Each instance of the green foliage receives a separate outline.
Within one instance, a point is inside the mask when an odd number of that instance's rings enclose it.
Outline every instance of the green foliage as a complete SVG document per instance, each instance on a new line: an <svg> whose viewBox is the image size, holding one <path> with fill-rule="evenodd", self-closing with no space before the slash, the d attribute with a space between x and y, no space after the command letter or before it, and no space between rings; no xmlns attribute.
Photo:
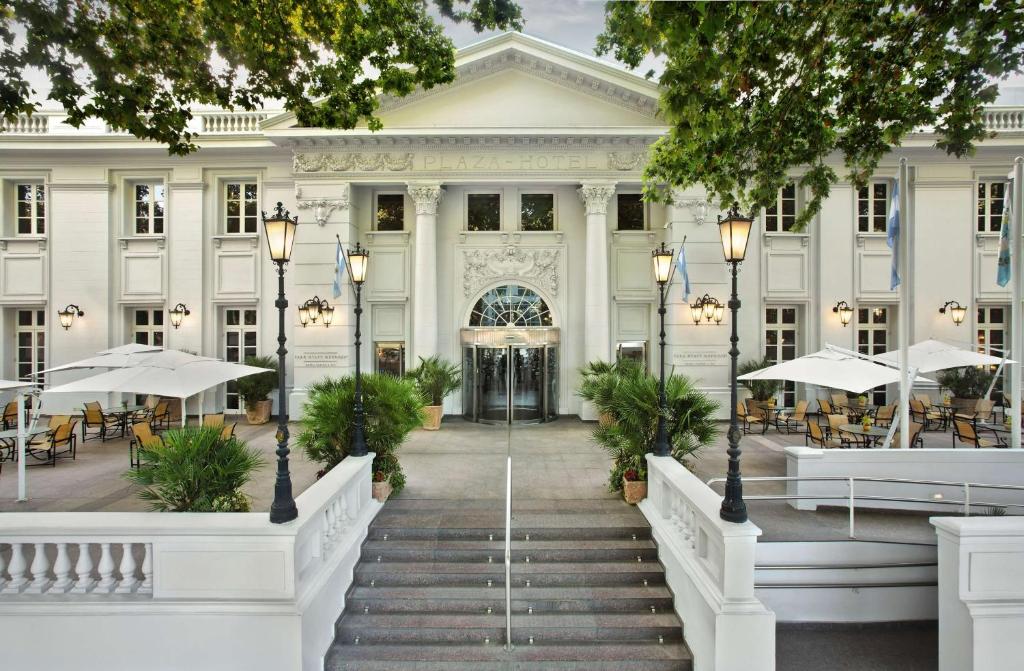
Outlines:
<svg viewBox="0 0 1024 671"><path fill-rule="evenodd" d="M373 471L383 473L397 495L405 485L405 479L396 452L411 431L422 424L422 399L413 382L386 374L363 374L362 382L365 422L364 430L369 451L375 453ZM351 442L354 414L354 377L321 380L310 387L308 400L305 404L301 432L298 437L298 443L310 459L323 464L327 470L338 464L348 453Z"/></svg>
<svg viewBox="0 0 1024 671"><path fill-rule="evenodd" d="M782 387L782 382L778 380L739 380L739 384L751 392L753 400L763 402L772 399ZM765 357L761 359L751 359L740 364L737 369L737 375L742 376L774 364L769 358Z"/></svg>
<svg viewBox="0 0 1024 671"><path fill-rule="evenodd" d="M245 442L233 437L226 440L221 437L219 428L207 427L186 427L167 431L162 437L162 443L140 448L142 467L123 474L126 479L144 488L139 492L140 498L148 502L153 510L183 512L245 512L250 510L249 498L240 490L251 478L254 471L265 463L259 451L248 447Z"/></svg>
<svg viewBox="0 0 1024 671"><path fill-rule="evenodd" d="M609 490L620 490L624 472L633 469L641 480L647 480L646 454L652 450L659 416L658 377L649 374L636 362L624 360L603 371L584 375L578 394L612 419L610 424L596 428L592 437L614 459L609 478ZM673 375L666 378L666 393L667 407L666 426L673 457L679 461L713 441L717 432L714 417L717 404L696 388L688 378ZM604 368L605 364L587 366L591 371Z"/></svg>
<svg viewBox="0 0 1024 671"><path fill-rule="evenodd" d="M834 157L841 156L855 186L864 186L886 154L917 128L934 128L938 147L958 157L972 154L975 143L986 137L981 105L995 101L998 86L992 81L1019 70L1024 52L1024 4L1016 0L950 0L940 3L914 0L893 4L831 0L798 0L787 2L607 2L605 32L598 37L597 53L611 53L634 69L649 55L665 58L660 110L671 131L655 143L645 173L646 190L652 199L668 199L670 188L704 184L710 199L727 204L738 201L746 210L774 205L777 191L797 172L797 183L811 194L795 225L802 229L819 210L837 176Z"/></svg>
<svg viewBox="0 0 1024 671"><path fill-rule="evenodd" d="M173 155L195 151L194 134L186 130L194 104L255 111L278 99L297 116L298 125L348 129L365 120L372 130L382 126L375 114L378 93L404 97L418 86L428 89L454 79L454 48L438 22L428 14L427 0L368 0L361 2L310 0L266 0L256 5L246 0L109 0L102 2L6 0L0 7L0 118L8 119L40 109L24 71L28 68L40 68L52 84L48 98L64 107L70 124L77 127L93 116L135 136L167 144ZM468 21L475 30L521 28L521 9L510 0L436 0L440 15L457 22Z"/></svg>
<svg viewBox="0 0 1024 671"><path fill-rule="evenodd" d="M276 358L269 356L252 356L245 359L246 365L262 368L268 368L273 370L264 373L260 373L240 378L234 382L238 391L244 400L246 408L251 410L259 402L267 399L270 393L277 388L278 380L278 362Z"/></svg>
<svg viewBox="0 0 1024 671"><path fill-rule="evenodd" d="M984 367L971 366L946 370L939 373L937 379L941 387L947 388L956 398L976 399L985 397L993 378L994 374Z"/></svg>
<svg viewBox="0 0 1024 671"><path fill-rule="evenodd" d="M407 376L413 380L427 405L438 406L443 404L444 398L460 388L462 381L460 366L444 361L439 356L435 355L427 358L420 357L420 365L407 372Z"/></svg>

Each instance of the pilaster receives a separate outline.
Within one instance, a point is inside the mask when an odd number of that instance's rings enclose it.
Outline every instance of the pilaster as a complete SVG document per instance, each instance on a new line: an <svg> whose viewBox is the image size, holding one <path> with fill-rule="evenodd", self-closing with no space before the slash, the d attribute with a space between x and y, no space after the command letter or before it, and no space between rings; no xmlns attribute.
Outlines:
<svg viewBox="0 0 1024 671"><path fill-rule="evenodd" d="M607 218L608 203L615 192L615 182L586 182L577 191L585 206L586 230L585 291L585 312L584 361L610 361L612 357L610 334L610 306L611 302L609 276L609 234ZM596 413L591 404L585 402L581 408L581 418L587 420L596 419Z"/></svg>
<svg viewBox="0 0 1024 671"><path fill-rule="evenodd" d="M415 205L416 219L414 234L414 243L412 333L411 355L408 360L410 366L417 366L420 356L424 358L438 354L437 285L437 213L443 190L438 182L408 183L408 192Z"/></svg>

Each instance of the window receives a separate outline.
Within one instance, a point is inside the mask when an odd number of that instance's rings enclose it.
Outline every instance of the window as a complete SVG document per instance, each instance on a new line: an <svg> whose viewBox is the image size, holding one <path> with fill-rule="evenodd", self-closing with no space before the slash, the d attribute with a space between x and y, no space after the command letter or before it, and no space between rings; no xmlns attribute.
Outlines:
<svg viewBox="0 0 1024 671"><path fill-rule="evenodd" d="M133 309L132 338L134 343L159 347L164 346L164 309Z"/></svg>
<svg viewBox="0 0 1024 671"><path fill-rule="evenodd" d="M16 351L16 370L18 379L25 381L37 381L32 375L46 368L45 343L45 310L22 309L17 311L17 316L15 329L17 346Z"/></svg>
<svg viewBox="0 0 1024 671"><path fill-rule="evenodd" d="M18 235L45 235L45 184L29 184L23 183L15 185L16 207L16 231Z"/></svg>
<svg viewBox="0 0 1024 671"><path fill-rule="evenodd" d="M258 233L259 214L258 207L258 191L257 184L252 182L226 182L224 186L225 229L227 233Z"/></svg>
<svg viewBox="0 0 1024 671"><path fill-rule="evenodd" d="M518 285L503 285L490 290L480 298L473 309L469 322L469 326L506 327L552 326L552 318L547 306L541 297L533 291Z"/></svg>
<svg viewBox="0 0 1024 671"><path fill-rule="evenodd" d="M133 186L134 198L134 219L135 223L134 230L136 235L159 234L164 234L165 202L165 186L161 183L138 183Z"/></svg>
<svg viewBox="0 0 1024 671"><path fill-rule="evenodd" d="M554 231L554 194L521 194L521 209L520 213L521 227L522 231Z"/></svg>
<svg viewBox="0 0 1024 671"><path fill-rule="evenodd" d="M794 183L789 183L779 190L776 204L765 209L765 230L771 232L784 232L792 230L795 223L797 209L796 194L796 187Z"/></svg>
<svg viewBox="0 0 1024 671"><path fill-rule="evenodd" d="M500 194L467 194L467 227L469 231L500 231Z"/></svg>
<svg viewBox="0 0 1024 671"><path fill-rule="evenodd" d="M230 308L225 310L224 359L229 362L242 363L249 357L257 355L257 310L253 308ZM225 409L233 411L241 411L243 407L236 384L232 381L227 383L227 390L225 404Z"/></svg>
<svg viewBox="0 0 1024 671"><path fill-rule="evenodd" d="M1001 228L1006 184L1002 181L991 181L987 182L979 182L978 187L977 212L977 232L998 232Z"/></svg>
<svg viewBox="0 0 1024 671"><path fill-rule="evenodd" d="M889 327L888 308L881 306L863 307L857 309L857 349L859 353L873 356L882 354L888 350L888 331ZM869 403L876 405L885 405L887 401L886 388L882 386L869 391Z"/></svg>
<svg viewBox="0 0 1024 671"><path fill-rule="evenodd" d="M621 342L617 343L616 352L616 361L627 360L635 361L646 368L646 348L647 344L646 341L636 341L634 342Z"/></svg>
<svg viewBox="0 0 1024 671"><path fill-rule="evenodd" d="M380 231L402 231L404 228L404 195L400 194L376 194L376 229Z"/></svg>
<svg viewBox="0 0 1024 671"><path fill-rule="evenodd" d="M797 355L797 308L789 306L767 307L765 311L765 357L774 364L795 359ZM785 381L780 396L781 403L785 407L794 407L796 402L796 384L791 381Z"/></svg>
<svg viewBox="0 0 1024 671"><path fill-rule="evenodd" d="M858 232L886 233L887 229L887 220L888 206L890 199L889 182L879 181L858 189Z"/></svg>
<svg viewBox="0 0 1024 671"><path fill-rule="evenodd" d="M979 306L977 312L977 348L979 352L1001 357L1005 355L1006 319L1009 313L1009 306ZM1003 389L1003 379L998 379L992 389ZM994 373L999 367L991 365L990 370Z"/></svg>
<svg viewBox="0 0 1024 671"><path fill-rule="evenodd" d="M644 205L641 194L624 194L617 194L617 227L619 231L634 230L645 230L644 213Z"/></svg>
<svg viewBox="0 0 1024 671"><path fill-rule="evenodd" d="M389 374L395 377L402 377L405 373L405 347L403 342L378 342L375 344L376 358L376 372Z"/></svg>

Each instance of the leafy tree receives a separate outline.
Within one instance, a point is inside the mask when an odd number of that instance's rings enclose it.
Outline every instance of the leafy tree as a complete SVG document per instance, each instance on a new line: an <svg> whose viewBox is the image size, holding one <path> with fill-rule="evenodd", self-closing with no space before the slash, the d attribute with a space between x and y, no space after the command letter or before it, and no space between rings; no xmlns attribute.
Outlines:
<svg viewBox="0 0 1024 671"><path fill-rule="evenodd" d="M0 9L0 117L9 120L38 109L24 68L41 68L53 85L48 97L65 108L70 125L79 126L90 117L100 118L113 128L167 144L172 154L185 154L196 149L186 125L191 116L189 106L197 103L248 110L259 109L265 102L279 100L306 126L351 128L364 119L372 130L382 127L374 114L377 93L405 96L418 85L428 88L454 80L454 48L438 23L428 15L427 0L266 0L257 4L246 0L111 0L80 3L72 0L4 0ZM521 27L520 8L510 0L435 0L441 15L456 21L469 21L475 29Z"/></svg>
<svg viewBox="0 0 1024 671"><path fill-rule="evenodd" d="M809 188L810 200L795 224L801 228L816 214L837 177L837 163L840 156L854 184L863 187L885 154L916 128L935 128L938 147L957 157L969 155L985 134L981 107L996 98L997 86L992 80L1019 69L1024 51L1024 4L1017 0L907 0L903 2L852 2L848 0L793 0L785 2L608 2L605 31L598 37L598 53L611 53L634 69L648 54L663 57L661 108L671 132L654 144L644 178L649 197L666 200L669 187L703 183L711 198L752 208L774 204L777 190L796 174L799 186Z"/></svg>

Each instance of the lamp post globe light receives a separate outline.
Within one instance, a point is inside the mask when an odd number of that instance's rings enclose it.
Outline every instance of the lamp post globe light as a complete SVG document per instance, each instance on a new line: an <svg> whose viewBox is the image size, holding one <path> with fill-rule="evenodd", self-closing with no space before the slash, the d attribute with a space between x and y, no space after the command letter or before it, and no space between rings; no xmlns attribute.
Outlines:
<svg viewBox="0 0 1024 671"><path fill-rule="evenodd" d="M738 207L735 203L724 219L719 215L719 227L725 261L731 265L732 290L728 304L732 317L730 344L730 392L731 396L730 413L730 424L728 432L728 469L724 496L719 516L726 521L741 523L747 521L747 511L742 495L742 483L740 469L740 459L741 451L739 446L741 435L738 423L737 410L737 398L738 326L737 314L740 306L737 283L738 265L744 258L753 222L752 217L745 217L739 214Z"/></svg>
<svg viewBox="0 0 1024 671"><path fill-rule="evenodd" d="M666 291L672 268L674 256L674 251L666 248L664 242L652 252L652 256L655 278L659 288L659 309L660 329L659 338L660 360L659 383L659 412L653 452L657 456L671 456L671 449L667 435L666 416L668 411L667 406L665 386L665 359L666 337L665 326L666 304Z"/></svg>
<svg viewBox="0 0 1024 671"><path fill-rule="evenodd" d="M296 519L298 513L293 496L288 457L289 453L288 444L289 435L286 403L285 372L286 341L285 330L285 314L288 303L285 296L284 281L285 265L290 259L299 217L291 218L289 211L285 210L282 203L278 202L272 215L268 217L266 212L261 212L271 260L277 265L278 279L278 295L275 305L279 310L278 359L278 393L277 470L273 502L270 511L270 522L283 523Z"/></svg>
<svg viewBox="0 0 1024 671"><path fill-rule="evenodd" d="M348 264L355 289L355 377L353 429L349 454L353 456L365 456L368 452L365 435L365 416L362 395L360 360L361 338L361 290L367 274L369 253L357 243L355 249L348 252Z"/></svg>

